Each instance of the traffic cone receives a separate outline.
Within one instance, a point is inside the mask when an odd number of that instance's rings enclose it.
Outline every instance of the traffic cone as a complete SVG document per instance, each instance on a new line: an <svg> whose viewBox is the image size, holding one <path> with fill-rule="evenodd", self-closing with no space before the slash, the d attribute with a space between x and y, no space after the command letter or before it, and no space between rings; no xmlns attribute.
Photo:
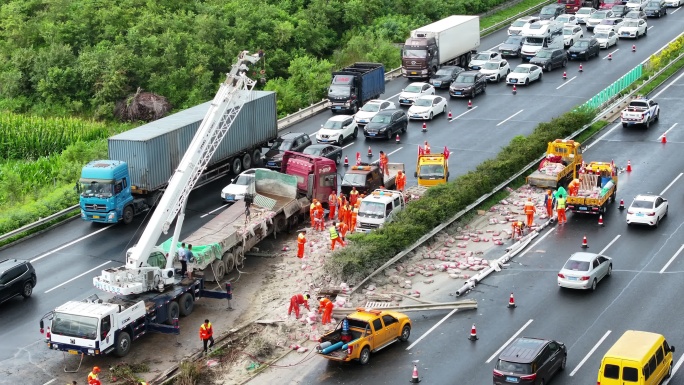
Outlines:
<svg viewBox="0 0 684 385"><path fill-rule="evenodd" d="M583 239L581 247L584 248L588 248L588 245L586 235L583 238Z"/></svg>
<svg viewBox="0 0 684 385"><path fill-rule="evenodd" d="M513 293L511 292L508 305L508 308L515 308L516 306Z"/></svg>
<svg viewBox="0 0 684 385"><path fill-rule="evenodd" d="M631 162L629 159L628 162L626 169L627 172L631 172L632 171Z"/></svg>
<svg viewBox="0 0 684 385"><path fill-rule="evenodd" d="M619 206L619 210L624 210L625 206L624 205L624 200L622 199L621 198Z"/></svg>
<svg viewBox="0 0 684 385"><path fill-rule="evenodd" d="M478 340L475 324L473 324L471 330L470 337L469 335L469 340L474 341Z"/></svg>
<svg viewBox="0 0 684 385"><path fill-rule="evenodd" d="M397 134L395 140L396 144L400 144L400 138L399 134Z"/></svg>
<svg viewBox="0 0 684 385"><path fill-rule="evenodd" d="M419 379L418 372L416 364L414 364L412 375L410 382L411 383L418 383L422 380Z"/></svg>
<svg viewBox="0 0 684 385"><path fill-rule="evenodd" d="M580 62L579 68L579 72L583 72L583 67L581 63Z"/></svg>
<svg viewBox="0 0 684 385"><path fill-rule="evenodd" d="M368 157L372 157L373 155L371 147L369 146L367 155Z"/></svg>
<svg viewBox="0 0 684 385"><path fill-rule="evenodd" d="M469 100L467 105L468 109L471 109L472 107L472 102L473 101Z"/></svg>
<svg viewBox="0 0 684 385"><path fill-rule="evenodd" d="M360 152L357 151L356 154L356 164L358 167L361 163L361 159Z"/></svg>
<svg viewBox="0 0 684 385"><path fill-rule="evenodd" d="M452 120L452 114L451 110L449 110L448 115L448 119L451 120Z"/></svg>
<svg viewBox="0 0 684 385"><path fill-rule="evenodd" d="M564 70L563 75L563 80L567 80L567 74Z"/></svg>
<svg viewBox="0 0 684 385"><path fill-rule="evenodd" d="M423 122L422 128L422 132L427 132L427 127L426 122Z"/></svg>
<svg viewBox="0 0 684 385"><path fill-rule="evenodd" d="M600 226L604 226L604 224L603 219L601 213L599 217L598 224Z"/></svg>
<svg viewBox="0 0 684 385"><path fill-rule="evenodd" d="M514 83L512 90L513 95L516 95L517 93L517 88L515 84Z"/></svg>
<svg viewBox="0 0 684 385"><path fill-rule="evenodd" d="M344 161L344 167L349 167L349 163L348 158L349 157L345 156Z"/></svg>
<svg viewBox="0 0 684 385"><path fill-rule="evenodd" d="M666 134L663 134L661 138L661 143L663 143L663 144L667 143Z"/></svg>
<svg viewBox="0 0 684 385"><path fill-rule="evenodd" d="M636 46L634 43L632 46L632 52L636 52Z"/></svg>

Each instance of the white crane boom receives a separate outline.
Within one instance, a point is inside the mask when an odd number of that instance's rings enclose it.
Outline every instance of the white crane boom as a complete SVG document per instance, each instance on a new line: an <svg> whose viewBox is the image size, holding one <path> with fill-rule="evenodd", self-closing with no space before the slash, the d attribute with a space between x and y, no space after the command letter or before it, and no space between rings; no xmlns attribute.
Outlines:
<svg viewBox="0 0 684 385"><path fill-rule="evenodd" d="M256 82L245 75L248 69L247 64L256 63L262 56L261 52L250 56L247 51L243 51L220 87L212 102L191 143L171 178L138 243L127 252L126 265L122 267L102 270L102 276L94 278L94 285L100 289L122 295L139 294L174 283L173 261L184 217L185 205L189 195L242 108L250 99ZM148 263L148 259L155 261L160 258L150 258L162 233L166 234L177 215L178 219L173 236L173 242L163 267Z"/></svg>

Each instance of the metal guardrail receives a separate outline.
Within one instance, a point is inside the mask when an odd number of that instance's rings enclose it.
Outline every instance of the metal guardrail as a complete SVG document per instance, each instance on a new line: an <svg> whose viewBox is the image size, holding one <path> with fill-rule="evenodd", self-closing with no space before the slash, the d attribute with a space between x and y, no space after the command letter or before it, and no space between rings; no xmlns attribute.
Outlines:
<svg viewBox="0 0 684 385"><path fill-rule="evenodd" d="M9 232L5 234L0 235L0 242L1 242L41 226L57 219L63 216L70 214L79 209L79 205L75 205L65 209L57 213L51 215L45 218L40 219L37 221L26 225L18 229Z"/></svg>
<svg viewBox="0 0 684 385"><path fill-rule="evenodd" d="M529 15L533 13L547 5L554 4L558 1L553 0L549 0L521 12L515 15L501 21L489 27L482 29L480 33L481 37L485 36L501 29L508 24L517 19L521 17Z"/></svg>

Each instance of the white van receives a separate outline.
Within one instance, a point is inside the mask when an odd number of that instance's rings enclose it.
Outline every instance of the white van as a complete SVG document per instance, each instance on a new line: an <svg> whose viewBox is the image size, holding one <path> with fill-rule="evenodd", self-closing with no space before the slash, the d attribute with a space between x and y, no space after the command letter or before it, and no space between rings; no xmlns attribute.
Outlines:
<svg viewBox="0 0 684 385"><path fill-rule="evenodd" d="M357 227L355 231L365 233L369 233L373 230L381 227L386 223L390 222L400 211L404 209L406 202L404 196L401 192L393 190L377 189L361 201L357 218Z"/></svg>
<svg viewBox="0 0 684 385"><path fill-rule="evenodd" d="M529 61L533 57L543 48L549 47L550 48L563 48L563 43L562 38L556 38L547 36L537 37L533 36L529 36L524 38L523 43L521 50L521 59Z"/></svg>

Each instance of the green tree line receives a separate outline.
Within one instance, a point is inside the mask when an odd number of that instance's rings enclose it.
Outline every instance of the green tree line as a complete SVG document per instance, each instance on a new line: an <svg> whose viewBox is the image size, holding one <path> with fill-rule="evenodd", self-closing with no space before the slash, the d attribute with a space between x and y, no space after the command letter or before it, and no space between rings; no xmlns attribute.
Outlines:
<svg viewBox="0 0 684 385"><path fill-rule="evenodd" d="M1 0L0 5L0 109L33 114L66 116L71 114L111 118L115 103L139 88L167 97L175 109L190 107L210 99L240 50L265 51L263 88L278 91L279 115L292 112L324 97L331 71L357 61L383 62L387 68L396 68L400 62L398 43L402 43L411 29L453 14L478 14L507 0L500 0L223 0L188 1L180 0L120 0L115 2L100 0Z"/></svg>

